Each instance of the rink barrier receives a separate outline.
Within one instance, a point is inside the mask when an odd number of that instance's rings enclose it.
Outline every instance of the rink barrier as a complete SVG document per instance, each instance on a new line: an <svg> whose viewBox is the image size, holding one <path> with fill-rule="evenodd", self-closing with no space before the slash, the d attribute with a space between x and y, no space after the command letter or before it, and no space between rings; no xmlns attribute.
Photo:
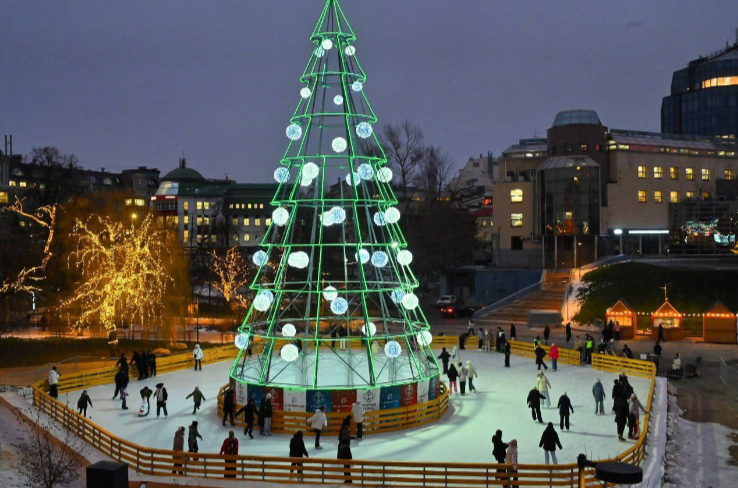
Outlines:
<svg viewBox="0 0 738 488"><path fill-rule="evenodd" d="M493 487L510 486L592 488L604 486L594 476L594 470L590 468L583 470L581 478L576 464L545 465L535 464L519 464L516 472L511 472L512 466L492 463L458 463L343 460L320 458L296 458L261 456L223 456L216 454L178 452L141 446L112 434L47 394L48 385L45 380L32 385L34 404L56 422L69 429L90 445L113 459L127 463L131 469L146 475L169 476L173 473L198 478L222 478L227 475L235 476L239 480L295 484L297 473L289 470L302 469L301 482L317 484L344 482L350 480L363 486L386 486L416 488L425 487L461 487L476 486ZM646 453L646 442L655 382L655 366L648 362L595 354L592 361L592 369L650 378L651 388L645 406L648 413L644 415L640 437L635 444L615 458L599 460L595 462L616 461L640 465ZM95 377L85 372L73 375L60 381L60 392L92 386L90 382L101 382L110 373L106 371ZM224 359L233 359L236 350L230 346L219 353L206 356L204 363L215 362L221 353ZM190 360L172 361L167 370L181 369L192 366ZM75 375L86 377L76 380L70 377Z"/></svg>

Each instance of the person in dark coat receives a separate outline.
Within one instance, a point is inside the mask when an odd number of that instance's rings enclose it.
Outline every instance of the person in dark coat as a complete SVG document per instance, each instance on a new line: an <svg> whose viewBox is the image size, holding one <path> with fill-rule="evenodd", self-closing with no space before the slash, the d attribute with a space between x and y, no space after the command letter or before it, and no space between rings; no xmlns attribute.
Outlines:
<svg viewBox="0 0 738 488"><path fill-rule="evenodd" d="M156 388L154 395L157 402L157 419L160 415L160 410L164 409L163 410L165 417L169 416L168 415L166 404L168 398L168 394L166 389L163 383L157 383Z"/></svg>
<svg viewBox="0 0 738 488"><path fill-rule="evenodd" d="M510 340L516 340L516 329L515 325L511 323L510 328Z"/></svg>
<svg viewBox="0 0 738 488"><path fill-rule="evenodd" d="M566 341L567 343L570 342L572 334L571 333L571 323L569 322L568 321L565 327L566 337Z"/></svg>
<svg viewBox="0 0 738 488"><path fill-rule="evenodd" d="M350 428L352 417L353 416L349 415L344 418L341 426L338 438L338 446L337 459L352 459L352 455L350 447ZM344 474L345 478L344 483L352 483L350 476L350 471L345 471ZM344 465L344 469L349 470L349 465Z"/></svg>
<svg viewBox="0 0 738 488"><path fill-rule="evenodd" d="M658 373L658 371L660 357L662 353L662 347L658 341L657 341L654 346L653 350L654 356L654 360L656 367Z"/></svg>
<svg viewBox="0 0 738 488"><path fill-rule="evenodd" d="M531 407L532 416L534 421L538 421L539 423L543 423L541 413L540 407L542 399L545 399L545 396L540 393L535 386L529 393L527 399L527 404L530 409Z"/></svg>
<svg viewBox="0 0 738 488"><path fill-rule="evenodd" d="M629 418L629 408L628 403L624 397L620 396L615 400L615 405L614 409L615 413L615 422L617 426L618 439L621 441L625 441L623 436L624 430Z"/></svg>
<svg viewBox="0 0 738 488"><path fill-rule="evenodd" d="M157 370L156 355L149 351L148 356L148 368L150 375L150 376L155 377L157 374Z"/></svg>
<svg viewBox="0 0 738 488"><path fill-rule="evenodd" d="M504 355L505 359L504 366L506 367L510 367L510 360L511 350L510 343L506 341L504 347Z"/></svg>
<svg viewBox="0 0 738 488"><path fill-rule="evenodd" d="M627 376L624 372L619 375L619 380L623 388L623 396L627 401L634 391L633 387L630 384Z"/></svg>
<svg viewBox="0 0 738 488"><path fill-rule="evenodd" d="M148 356L146 352L145 351L141 351L139 355L139 359L141 364L142 373L144 378L150 378L149 361Z"/></svg>
<svg viewBox="0 0 738 488"><path fill-rule="evenodd" d="M197 410L199 410L202 402L206 400L204 396L197 385L195 388L192 393L190 393L185 399L193 398L194 405L192 414L195 414Z"/></svg>
<svg viewBox="0 0 738 488"><path fill-rule="evenodd" d="M142 371L139 358L139 355L137 351L134 351L130 360L129 365L135 365L137 369L138 373L138 378L143 380L142 375Z"/></svg>
<svg viewBox="0 0 738 488"><path fill-rule="evenodd" d="M612 391L612 395L613 403L612 412L615 412L618 401L619 398L623 397L623 387L619 380L615 378Z"/></svg>
<svg viewBox="0 0 738 488"><path fill-rule="evenodd" d="M127 379L128 375L127 376L127 371L121 368L116 374L114 378L115 386L115 390L113 398L112 396L113 401L118 395L121 388L126 388L128 383ZM125 385L124 383L125 380Z"/></svg>
<svg viewBox="0 0 738 488"><path fill-rule="evenodd" d="M549 458L549 453L552 458L554 464L558 464L555 452L557 445L559 449L563 449L558 436L553 425L550 421L542 435L542 436L538 446L544 448L545 458L545 463L550 465Z"/></svg>
<svg viewBox="0 0 738 488"><path fill-rule="evenodd" d="M83 415L85 418L87 415L87 406L93 407L91 400L88 394L87 390L83 390L83 391L77 403L78 410L78 414Z"/></svg>
<svg viewBox="0 0 738 488"><path fill-rule="evenodd" d="M296 458L309 457L308 453L305 446L302 431L297 431L290 440L289 449L289 457ZM299 461L295 461L291 463L290 473L292 473L296 466L298 474L302 477L302 462Z"/></svg>
<svg viewBox="0 0 738 488"><path fill-rule="evenodd" d="M244 415L244 419L246 426L244 429L244 435L248 435L250 439L253 439L252 431L253 433L254 415L258 415L258 409L256 406L253 398L250 398L245 406L244 406L235 413L236 419L242 412Z"/></svg>
<svg viewBox="0 0 738 488"><path fill-rule="evenodd" d="M659 324L658 329L658 342L665 342L664 334L664 330L662 324Z"/></svg>
<svg viewBox="0 0 738 488"><path fill-rule="evenodd" d="M239 443L233 431L229 431L229 436L224 441L220 450L220 455L234 456L238 456L238 447ZM230 461L226 463L225 471L226 470L225 478L235 478L236 465L235 461Z"/></svg>
<svg viewBox="0 0 738 488"><path fill-rule="evenodd" d="M444 348L443 346L441 354L437 357L442 361L443 370L443 374L447 374L448 370L448 366L449 360L451 356L450 355L447 351L445 347Z"/></svg>
<svg viewBox="0 0 738 488"><path fill-rule="evenodd" d="M449 395L453 395L454 389L458 395L457 379L459 375L458 371L453 363L450 366L447 371L447 376L449 380Z"/></svg>
<svg viewBox="0 0 738 488"><path fill-rule="evenodd" d="M199 434L198 429L198 421L193 421L188 430L188 452L192 452L197 453L199 449L197 440L198 438L201 440L204 438Z"/></svg>
<svg viewBox="0 0 738 488"><path fill-rule="evenodd" d="M569 419L570 415L574 410L570 400L566 392L564 392L559 399L558 403L558 407L560 416L560 428L563 432L564 426L568 432L570 425Z"/></svg>
<svg viewBox="0 0 738 488"><path fill-rule="evenodd" d="M464 350L465 348L465 343L467 336L467 334L468 333L464 332L459 335L459 349Z"/></svg>
<svg viewBox="0 0 738 488"><path fill-rule="evenodd" d="M260 409L260 419L264 419L263 430L262 435L271 436L271 425L273 413L272 395L268 393L263 401L262 401Z"/></svg>
<svg viewBox="0 0 738 488"><path fill-rule="evenodd" d="M225 426L225 423L228 417L230 417L230 422L231 426L235 426L234 416L236 404L235 397L235 391L230 387L226 387L223 393L224 400L223 405L223 414L222 425Z"/></svg>
<svg viewBox="0 0 738 488"><path fill-rule="evenodd" d="M544 342L545 340L546 345L548 345L548 341L550 336L550 329L548 325L546 325L544 329L544 334L543 332L544 338Z"/></svg>
<svg viewBox="0 0 738 488"><path fill-rule="evenodd" d="M129 367L128 361L125 355L125 353L123 353L118 361L117 360L116 367L117 367L124 370L128 373Z"/></svg>
<svg viewBox="0 0 738 488"><path fill-rule="evenodd" d="M545 351L542 347L538 346L537 346L535 350L537 369L540 370L542 365L546 371L548 367L543 360L543 359L546 355Z"/></svg>
<svg viewBox="0 0 738 488"><path fill-rule="evenodd" d="M145 409L145 413L139 413L139 416L147 416L150 412L150 399L153 393L153 391L148 386L144 386L140 391L140 395L142 400L142 408L145 402L147 408Z"/></svg>
<svg viewBox="0 0 738 488"><path fill-rule="evenodd" d="M493 448L492 454L496 461L500 464L504 464L506 456L506 451L509 446L509 444L502 442L502 431L498 429L495 434L492 438Z"/></svg>
<svg viewBox="0 0 738 488"><path fill-rule="evenodd" d="M592 391L596 404L595 409L595 414L604 414L604 401L606 397L605 391L600 379L598 378L593 386Z"/></svg>
<svg viewBox="0 0 738 488"><path fill-rule="evenodd" d="M627 344L626 343L623 347L622 353L624 357L631 359L633 359L634 356L632 350L631 351Z"/></svg>

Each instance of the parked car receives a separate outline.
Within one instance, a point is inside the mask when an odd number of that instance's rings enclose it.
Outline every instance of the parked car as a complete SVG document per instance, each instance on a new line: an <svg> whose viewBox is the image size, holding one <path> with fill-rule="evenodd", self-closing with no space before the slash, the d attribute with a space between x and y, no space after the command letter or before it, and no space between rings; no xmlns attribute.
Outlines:
<svg viewBox="0 0 738 488"><path fill-rule="evenodd" d="M478 306L467 306L463 304L456 304L440 308L440 312L443 317L449 318L460 317L473 316L474 312L482 308Z"/></svg>
<svg viewBox="0 0 738 488"><path fill-rule="evenodd" d="M436 306L441 307L445 307L456 304L457 303L457 299L455 295L443 295L439 297L439 298L436 302Z"/></svg>

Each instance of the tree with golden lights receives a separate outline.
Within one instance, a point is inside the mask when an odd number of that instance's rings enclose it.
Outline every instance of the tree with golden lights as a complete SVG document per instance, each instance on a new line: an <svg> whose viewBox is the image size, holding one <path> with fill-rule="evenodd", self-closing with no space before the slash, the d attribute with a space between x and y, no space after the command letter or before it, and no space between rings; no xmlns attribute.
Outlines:
<svg viewBox="0 0 738 488"><path fill-rule="evenodd" d="M214 250L211 254L213 260L210 269L215 278L208 283L221 294L228 304L235 307L243 306L247 306L246 300L244 292L252 278L250 274L250 265L239 251L237 247L231 247L224 256L219 256Z"/></svg>
<svg viewBox="0 0 738 488"><path fill-rule="evenodd" d="M155 227L153 218L149 215L138 224L134 222L129 225L104 217L93 215L84 221L77 219L72 232L77 247L72 254L81 277L72 295L62 305L70 314L72 326L79 329L98 324L110 334L125 322L141 327L144 333L158 330L164 326L165 300L173 280L167 266L172 260L167 231Z"/></svg>

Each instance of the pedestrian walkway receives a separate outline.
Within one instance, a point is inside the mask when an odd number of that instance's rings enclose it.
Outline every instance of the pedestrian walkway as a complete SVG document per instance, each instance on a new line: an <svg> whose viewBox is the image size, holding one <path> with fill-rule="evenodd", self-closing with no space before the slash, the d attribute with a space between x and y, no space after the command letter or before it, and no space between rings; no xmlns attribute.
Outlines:
<svg viewBox="0 0 738 488"><path fill-rule="evenodd" d="M541 290L532 293L498 309L494 310L488 314L475 320L485 324L526 324L528 319L528 312L531 310L549 310L559 312L561 309L563 297L569 278L569 272L561 273L547 273Z"/></svg>

